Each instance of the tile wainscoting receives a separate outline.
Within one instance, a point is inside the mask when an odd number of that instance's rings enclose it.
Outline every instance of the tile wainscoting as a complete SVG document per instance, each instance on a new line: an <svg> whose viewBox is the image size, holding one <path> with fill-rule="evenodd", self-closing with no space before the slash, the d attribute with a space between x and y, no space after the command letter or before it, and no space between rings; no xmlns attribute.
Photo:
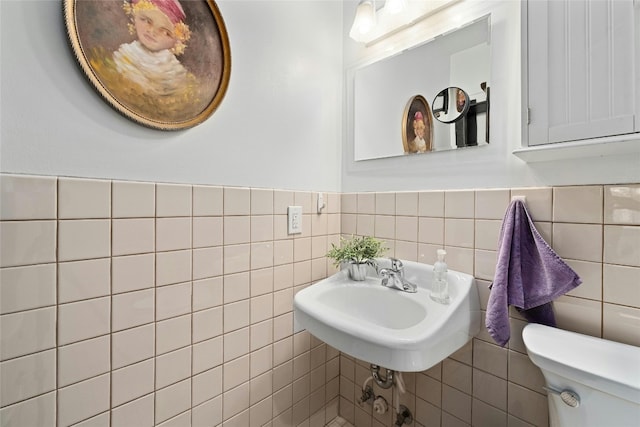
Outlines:
<svg viewBox="0 0 640 427"><path fill-rule="evenodd" d="M312 193L258 189L10 175L1 178L0 314L1 361L0 425L4 427L65 426L264 426L302 425L321 427L338 415L339 389L339 353L305 332L293 333L292 300L296 290L325 277L333 268L324 256L330 243L340 240L340 195L326 194L327 207L322 215L312 214ZM286 208L293 204L303 206L303 233L287 236Z"/></svg>
<svg viewBox="0 0 640 427"><path fill-rule="evenodd" d="M393 256L433 264L436 248L445 247L450 268L476 275L484 308L494 270L497 240L502 217L512 195L526 195L528 208L541 234L584 279L581 286L555 303L559 327L640 346L640 185L592 186L489 190L326 194L327 206L321 215L314 212L314 192L15 175L1 175L0 220L0 426L85 426L323 426L339 415L357 427L387 427L393 424L390 413L381 417L355 404L369 365L338 352L305 332L293 333L292 299L295 292L335 271L324 255L341 234L373 235L385 239ZM404 374L408 392L399 399L414 412L414 427L449 426L547 426L548 420L541 373L529 362L520 335L524 320L512 311L512 340L505 349L495 345L484 329L468 346L426 372ZM286 207L293 204L303 206L303 234L287 236ZM391 403L390 391L375 390Z"/></svg>

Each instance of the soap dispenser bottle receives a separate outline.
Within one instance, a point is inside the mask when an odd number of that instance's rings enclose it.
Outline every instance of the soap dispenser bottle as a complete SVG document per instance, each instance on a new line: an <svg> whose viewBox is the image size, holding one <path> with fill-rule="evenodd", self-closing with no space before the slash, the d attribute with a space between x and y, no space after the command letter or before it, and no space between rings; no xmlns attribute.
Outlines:
<svg viewBox="0 0 640 427"><path fill-rule="evenodd" d="M448 268L445 259L446 251L443 249L437 249L437 260L434 266L434 281L430 297L435 301L444 304L449 304L450 300L448 289L447 274Z"/></svg>

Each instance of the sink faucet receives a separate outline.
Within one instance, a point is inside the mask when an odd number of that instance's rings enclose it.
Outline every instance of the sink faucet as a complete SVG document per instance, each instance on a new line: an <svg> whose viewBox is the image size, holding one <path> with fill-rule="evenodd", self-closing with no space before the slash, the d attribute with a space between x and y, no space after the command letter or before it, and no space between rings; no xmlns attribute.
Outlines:
<svg viewBox="0 0 640 427"><path fill-rule="evenodd" d="M378 273L382 278L381 285L388 287L411 293L417 292L417 287L415 284L411 283L404 278L404 267L401 261L395 258L390 258L391 262L391 268L383 268L378 271Z"/></svg>

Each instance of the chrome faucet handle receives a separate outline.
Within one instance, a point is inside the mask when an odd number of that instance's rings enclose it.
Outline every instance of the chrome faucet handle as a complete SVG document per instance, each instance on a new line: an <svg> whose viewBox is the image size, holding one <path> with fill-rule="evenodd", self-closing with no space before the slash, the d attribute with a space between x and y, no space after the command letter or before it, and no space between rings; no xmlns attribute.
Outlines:
<svg viewBox="0 0 640 427"><path fill-rule="evenodd" d="M402 272L403 270L403 265L402 261L396 258L391 257L389 258L391 261L391 269L397 272Z"/></svg>

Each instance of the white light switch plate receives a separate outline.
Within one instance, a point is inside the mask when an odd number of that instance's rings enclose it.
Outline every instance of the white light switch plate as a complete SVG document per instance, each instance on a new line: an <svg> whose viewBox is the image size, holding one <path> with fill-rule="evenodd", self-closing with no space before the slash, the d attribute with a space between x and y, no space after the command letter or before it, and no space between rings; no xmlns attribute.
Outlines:
<svg viewBox="0 0 640 427"><path fill-rule="evenodd" d="M288 214L288 234L297 234L302 233L302 206L289 206L287 210Z"/></svg>

